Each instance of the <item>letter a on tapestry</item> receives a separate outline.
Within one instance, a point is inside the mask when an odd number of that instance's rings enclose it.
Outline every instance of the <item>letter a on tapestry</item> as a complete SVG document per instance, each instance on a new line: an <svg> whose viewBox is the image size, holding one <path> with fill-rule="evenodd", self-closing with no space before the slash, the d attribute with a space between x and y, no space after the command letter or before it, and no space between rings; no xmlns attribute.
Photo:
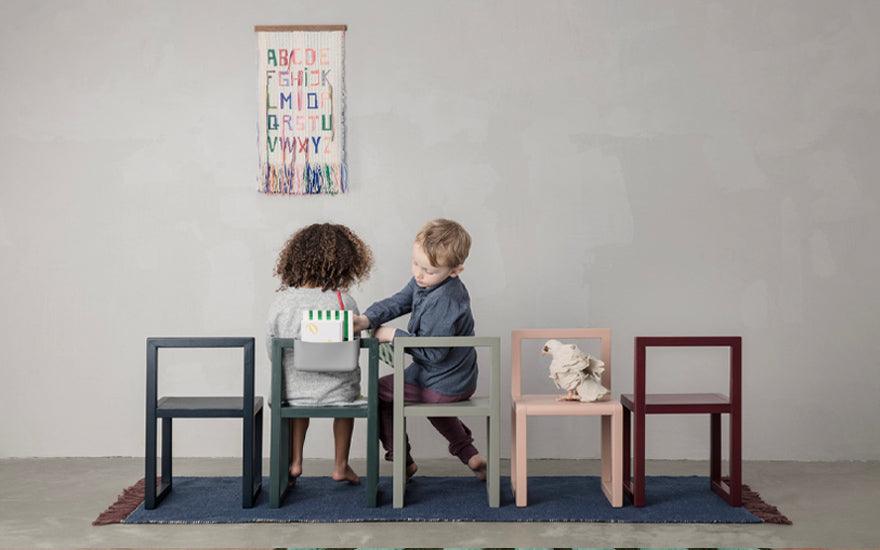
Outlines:
<svg viewBox="0 0 880 550"><path fill-rule="evenodd" d="M259 160L258 189L262 193L292 195L345 193L348 189L348 178L345 164L344 75L344 45L346 25L304 25L300 26L255 26L258 42L258 144Z"/></svg>

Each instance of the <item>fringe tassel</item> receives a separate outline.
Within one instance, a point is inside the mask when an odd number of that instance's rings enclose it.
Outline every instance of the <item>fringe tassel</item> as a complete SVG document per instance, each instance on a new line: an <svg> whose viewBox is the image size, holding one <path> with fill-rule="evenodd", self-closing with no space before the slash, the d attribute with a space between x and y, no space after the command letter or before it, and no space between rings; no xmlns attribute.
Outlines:
<svg viewBox="0 0 880 550"><path fill-rule="evenodd" d="M763 523L786 525L792 525L792 521L779 511L777 507L771 505L765 502L758 493L754 491L747 485L743 483L742 488L742 496L743 506L751 513L763 521Z"/></svg>
<svg viewBox="0 0 880 550"><path fill-rule="evenodd" d="M348 182L347 169L345 164L309 163L299 166L291 162L285 165L277 166L265 164L261 166L261 180L258 186L260 192L268 194L306 195L313 194L328 194L333 195L347 192L349 187Z"/></svg>
<svg viewBox="0 0 880 550"><path fill-rule="evenodd" d="M317 193L317 183L315 180L315 173L310 164L307 164L304 172L305 176L306 186L305 190L305 194L313 194Z"/></svg>
<svg viewBox="0 0 880 550"><path fill-rule="evenodd" d="M327 188L328 186L328 193L334 194L336 193L333 187L332 183L333 181L331 177L330 169L329 165L324 165L324 170L326 174L326 180L328 183Z"/></svg>
<svg viewBox="0 0 880 550"><path fill-rule="evenodd" d="M91 524L97 526L111 524L121 523L144 501L144 479L141 479L135 484L125 489L115 502L97 517Z"/></svg>
<svg viewBox="0 0 880 550"><path fill-rule="evenodd" d="M343 193L347 193L349 188L348 184L347 169L345 162L340 165L340 173L341 189Z"/></svg>

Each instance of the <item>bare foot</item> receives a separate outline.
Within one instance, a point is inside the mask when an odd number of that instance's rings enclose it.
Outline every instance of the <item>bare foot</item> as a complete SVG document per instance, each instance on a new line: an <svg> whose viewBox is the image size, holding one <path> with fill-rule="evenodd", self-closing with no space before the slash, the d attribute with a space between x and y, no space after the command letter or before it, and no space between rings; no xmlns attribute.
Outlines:
<svg viewBox="0 0 880 550"><path fill-rule="evenodd" d="M468 462L468 466L474 473L476 477L482 481L486 480L486 469L487 467L485 459L478 454L471 457Z"/></svg>
<svg viewBox="0 0 880 550"><path fill-rule="evenodd" d="M406 467L406 476L407 480L408 480L413 477L418 470L418 468L417 464L413 462Z"/></svg>
<svg viewBox="0 0 880 550"><path fill-rule="evenodd" d="M346 481L351 484L355 485L359 484L360 481L358 476L352 469L349 465L346 465L345 469L341 471L335 468L331 476L334 480L339 482Z"/></svg>
<svg viewBox="0 0 880 550"><path fill-rule="evenodd" d="M289 473L291 478L295 479L301 476L302 472L302 465L300 464L292 464L289 469Z"/></svg>

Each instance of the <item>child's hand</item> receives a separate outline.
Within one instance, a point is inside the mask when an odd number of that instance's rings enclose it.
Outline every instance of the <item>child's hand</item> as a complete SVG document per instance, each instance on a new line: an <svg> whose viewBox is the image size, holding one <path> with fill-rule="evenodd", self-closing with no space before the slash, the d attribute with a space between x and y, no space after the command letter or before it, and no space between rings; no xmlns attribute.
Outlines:
<svg viewBox="0 0 880 550"><path fill-rule="evenodd" d="M369 329L370 325L369 319L364 315L355 315L353 322L353 328L355 332L358 332Z"/></svg>
<svg viewBox="0 0 880 550"><path fill-rule="evenodd" d="M377 338L380 343L391 342L393 341L396 330L394 327L387 326L383 326L374 331L374 337Z"/></svg>

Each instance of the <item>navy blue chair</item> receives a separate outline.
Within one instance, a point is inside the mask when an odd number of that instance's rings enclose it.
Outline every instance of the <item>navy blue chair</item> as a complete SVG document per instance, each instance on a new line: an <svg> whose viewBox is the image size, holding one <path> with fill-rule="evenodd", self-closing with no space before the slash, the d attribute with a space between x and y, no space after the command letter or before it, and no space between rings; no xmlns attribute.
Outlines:
<svg viewBox="0 0 880 550"><path fill-rule="evenodd" d="M261 488L262 474L262 449L263 397L254 397L254 338L242 337L182 337L178 338L147 338L146 434L145 489L144 507L149 510L155 508L172 488L172 418L242 418L243 428L242 508L252 508ZM228 397L196 396L157 398L159 348L243 348L244 387L242 396ZM157 420L162 419L162 459L161 484L157 491Z"/></svg>

